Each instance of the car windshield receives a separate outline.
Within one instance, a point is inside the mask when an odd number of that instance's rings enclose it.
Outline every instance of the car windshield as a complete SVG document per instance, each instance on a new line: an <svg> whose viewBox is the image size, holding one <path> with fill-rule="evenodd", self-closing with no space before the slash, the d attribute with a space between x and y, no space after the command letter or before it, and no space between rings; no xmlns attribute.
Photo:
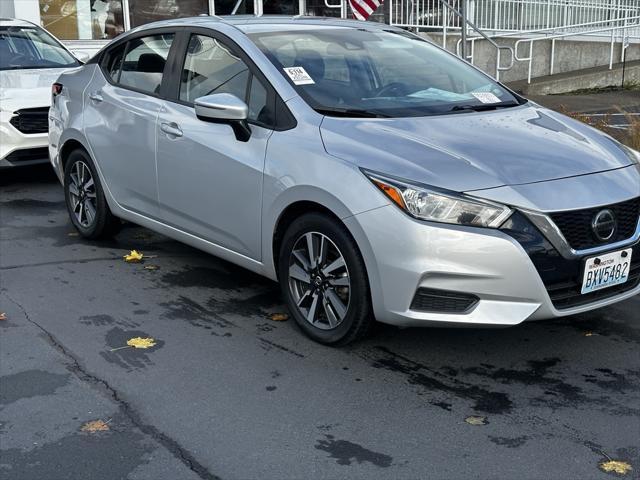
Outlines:
<svg viewBox="0 0 640 480"><path fill-rule="evenodd" d="M430 43L406 32L374 29L370 30L339 27L324 27L280 32L249 32L249 36L309 104L320 113L336 116L405 117L505 108L519 105L522 101L499 84L461 60Z"/></svg>
<svg viewBox="0 0 640 480"><path fill-rule="evenodd" d="M43 68L61 68L78 66L79 62L50 35L39 27L9 26L2 26L0 30L0 70L32 69Z"/></svg>

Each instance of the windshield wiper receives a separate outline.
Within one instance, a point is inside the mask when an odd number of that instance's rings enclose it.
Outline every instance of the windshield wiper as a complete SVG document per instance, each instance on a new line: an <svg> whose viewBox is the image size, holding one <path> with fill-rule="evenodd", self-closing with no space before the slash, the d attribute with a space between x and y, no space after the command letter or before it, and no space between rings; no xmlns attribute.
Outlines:
<svg viewBox="0 0 640 480"><path fill-rule="evenodd" d="M369 118L389 118L389 115L369 110L353 109L345 109L326 107L322 107L320 108L314 108L315 111L323 115L337 117L346 117Z"/></svg>
<svg viewBox="0 0 640 480"><path fill-rule="evenodd" d="M494 110L500 108L506 108L518 106L521 104L515 101L506 101L505 102L493 103L489 104L485 104L457 105L452 107L450 111L469 111L467 110L476 111L483 111Z"/></svg>

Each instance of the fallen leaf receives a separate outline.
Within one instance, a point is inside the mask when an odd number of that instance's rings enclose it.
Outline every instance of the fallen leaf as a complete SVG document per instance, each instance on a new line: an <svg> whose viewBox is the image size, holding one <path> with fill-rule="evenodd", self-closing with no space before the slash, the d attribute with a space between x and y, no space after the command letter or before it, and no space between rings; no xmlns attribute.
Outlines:
<svg viewBox="0 0 640 480"><path fill-rule="evenodd" d="M158 270L159 268L159 266L150 264L151 265L145 265L144 268L145 270L149 270L153 271L154 270Z"/></svg>
<svg viewBox="0 0 640 480"><path fill-rule="evenodd" d="M602 461L599 465L600 469L608 473L615 473L621 475L625 475L630 472L632 468L630 464L626 462L615 460L608 460L606 461Z"/></svg>
<svg viewBox="0 0 640 480"><path fill-rule="evenodd" d="M154 338L148 338L136 337L128 340L127 345L135 348L144 349L150 348L156 345Z"/></svg>
<svg viewBox="0 0 640 480"><path fill-rule="evenodd" d="M135 337L128 340L126 346L118 347L110 349L111 352L132 347L139 349L145 349L150 348L156 345L155 340L156 339L150 338Z"/></svg>
<svg viewBox="0 0 640 480"><path fill-rule="evenodd" d="M123 257L125 261L125 262L132 263L138 263L142 260L144 256L143 253L139 252L136 250L131 250L131 252Z"/></svg>
<svg viewBox="0 0 640 480"><path fill-rule="evenodd" d="M2 312L0 314L0 321L6 320L7 318L6 313Z"/></svg>
<svg viewBox="0 0 640 480"><path fill-rule="evenodd" d="M86 423L81 427L81 431L92 433L99 431L108 431L109 427L107 423L103 421L98 419L98 420L91 421Z"/></svg>
<svg viewBox="0 0 640 480"><path fill-rule="evenodd" d="M76 237L78 236L78 232L70 232L69 231L68 236L72 237Z"/></svg>
<svg viewBox="0 0 640 480"><path fill-rule="evenodd" d="M599 334L592 332L585 332L584 336L586 337L595 336L599 335Z"/></svg>
<svg viewBox="0 0 640 480"><path fill-rule="evenodd" d="M287 321L289 318L288 314L284 313L273 313L269 315L269 317L272 321L276 321L280 322L283 321Z"/></svg>
<svg viewBox="0 0 640 480"><path fill-rule="evenodd" d="M480 425L486 425L487 421L486 417L482 416L470 416L465 418L465 422L471 425L479 426Z"/></svg>

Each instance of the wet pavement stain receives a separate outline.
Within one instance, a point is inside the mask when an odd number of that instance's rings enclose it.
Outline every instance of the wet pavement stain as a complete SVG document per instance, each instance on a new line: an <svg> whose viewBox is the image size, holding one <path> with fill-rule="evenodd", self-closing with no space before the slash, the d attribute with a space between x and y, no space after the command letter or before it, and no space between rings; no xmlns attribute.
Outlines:
<svg viewBox="0 0 640 480"><path fill-rule="evenodd" d="M207 302L208 307L217 312L223 314L234 314L244 316L266 316L268 312L273 310L286 311L280 293L280 288L274 283L271 285L266 285L264 292L244 298L240 296L235 296L226 300L222 301L218 298L213 298Z"/></svg>
<svg viewBox="0 0 640 480"><path fill-rule="evenodd" d="M488 378L505 384L518 383L526 385L530 385L540 386L544 388L547 395L553 395L559 398L562 403L571 403L582 402L586 400L583 394L581 388L567 383L560 379L550 374L549 370L557 365L562 361L558 358L549 358L541 360L531 360L527 362L528 368L520 370L499 368L492 371L489 369L472 367L465 369L466 373Z"/></svg>
<svg viewBox="0 0 640 480"><path fill-rule="evenodd" d="M600 389L609 390L616 393L623 393L631 391L640 391L640 371L628 370L624 373L618 373L606 368L598 368L594 370L599 373L596 374L587 374L583 375L585 382L591 383L597 385Z"/></svg>
<svg viewBox="0 0 640 480"><path fill-rule="evenodd" d="M354 462L361 464L367 462L379 467L384 468L390 467L393 461L392 457L388 455L367 449L360 445L349 441L335 439L334 435L326 434L324 439L320 439L315 446L316 449L328 452L330 457L336 459L337 464L346 466L350 465Z"/></svg>
<svg viewBox="0 0 640 480"><path fill-rule="evenodd" d="M521 436L513 438L492 436L488 436L489 440L497 445L504 446L508 448L517 448L522 446L526 443L529 438L528 436Z"/></svg>
<svg viewBox="0 0 640 480"><path fill-rule="evenodd" d="M15 374L7 375L0 377L0 405L7 405L22 399L33 398L31 397L52 395L60 388L66 385L69 382L70 374L57 374L40 370L27 370Z"/></svg>
<svg viewBox="0 0 640 480"><path fill-rule="evenodd" d="M131 347L127 347L127 341L134 337L148 338L152 336L145 332L137 330L126 330L116 327L108 331L105 338L107 349L99 353L105 360L127 370L141 369L153 364L150 354L162 348L165 342L154 338L155 345L149 348L142 349Z"/></svg>
<svg viewBox="0 0 640 480"><path fill-rule="evenodd" d="M474 402L474 410L492 414L510 413L514 404L505 392L492 391L475 384L469 384L443 373L402 356L391 351L384 347L379 346L374 349L381 355L372 362L373 368L384 369L405 375L409 384L421 386L427 390L436 394L440 392L452 394L456 397Z"/></svg>
<svg viewBox="0 0 640 480"><path fill-rule="evenodd" d="M118 319L106 314L97 314L93 315L84 316L80 317L79 321L83 324L89 326L103 326L118 325L127 328L136 328L139 324L132 322L126 320Z"/></svg>
<svg viewBox="0 0 640 480"><path fill-rule="evenodd" d="M211 335L228 337L232 335L228 330L237 327L234 323L224 318L214 311L203 306L199 303L188 297L181 295L174 300L159 304L165 310L162 316L172 320L183 320L194 326L210 330Z"/></svg>
<svg viewBox="0 0 640 480"><path fill-rule="evenodd" d="M128 478L137 467L150 461L149 455L157 448L139 433L128 431L110 431L92 435L77 433L63 438L59 441L28 450L17 448L3 450L0 462L0 470L11 475L5 478L25 480L59 479L70 480L99 480Z"/></svg>
<svg viewBox="0 0 640 480"><path fill-rule="evenodd" d="M261 348L266 351L276 350L295 356L299 358L304 358L304 355L289 348L272 341L268 340L264 338L259 338Z"/></svg>
<svg viewBox="0 0 640 480"><path fill-rule="evenodd" d="M27 211L32 215L34 211L38 214L49 214L53 212L58 212L66 208L65 201L48 201L35 199L23 198L21 199L17 199L0 201L0 205L4 212L10 212L11 210L15 210L13 217L19 216L22 212Z"/></svg>
<svg viewBox="0 0 640 480"><path fill-rule="evenodd" d="M224 290L234 290L248 288L264 284L267 280L245 269L221 262L221 266L217 268L198 266L186 266L181 270L169 272L162 275L161 280L164 283L176 287L190 287L213 288Z"/></svg>

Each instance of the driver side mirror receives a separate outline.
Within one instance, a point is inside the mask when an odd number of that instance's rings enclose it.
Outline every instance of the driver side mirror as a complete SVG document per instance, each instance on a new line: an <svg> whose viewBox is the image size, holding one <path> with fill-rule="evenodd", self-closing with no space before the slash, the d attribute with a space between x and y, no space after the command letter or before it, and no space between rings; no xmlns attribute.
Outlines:
<svg viewBox="0 0 640 480"><path fill-rule="evenodd" d="M90 55L86 52L77 50L75 50L71 52L76 59L81 63L84 64L90 59Z"/></svg>
<svg viewBox="0 0 640 480"><path fill-rule="evenodd" d="M238 141L246 142L250 137L251 131L247 122L248 112L248 108L247 104L236 96L228 93L221 93L204 96L195 99L194 104L195 112L198 119L214 123L222 123L229 124L232 128Z"/></svg>

